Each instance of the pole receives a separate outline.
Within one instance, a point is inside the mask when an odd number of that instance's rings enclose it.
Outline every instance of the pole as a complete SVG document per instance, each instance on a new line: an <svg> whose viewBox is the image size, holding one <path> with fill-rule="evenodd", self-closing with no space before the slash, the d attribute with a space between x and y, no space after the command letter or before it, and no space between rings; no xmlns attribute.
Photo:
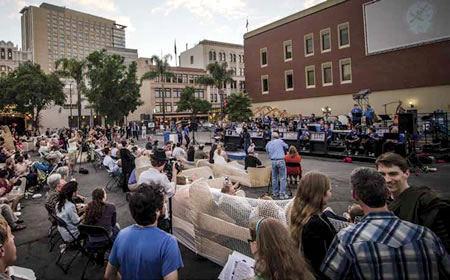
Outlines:
<svg viewBox="0 0 450 280"><path fill-rule="evenodd" d="M73 120L72 109L72 82L74 81L70 80L70 115L69 128L71 128L72 120Z"/></svg>
<svg viewBox="0 0 450 280"><path fill-rule="evenodd" d="M163 131L166 131L165 114L165 93L164 82L162 85L162 99L163 107L162 105L163 109L162 107L163 112L162 110L163 116ZM164 79L166 77L162 76L160 76Z"/></svg>

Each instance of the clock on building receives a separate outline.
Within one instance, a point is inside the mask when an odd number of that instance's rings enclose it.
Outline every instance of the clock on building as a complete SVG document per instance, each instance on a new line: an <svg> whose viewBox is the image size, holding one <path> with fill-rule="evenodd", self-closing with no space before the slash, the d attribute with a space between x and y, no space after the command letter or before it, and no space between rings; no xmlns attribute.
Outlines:
<svg viewBox="0 0 450 280"><path fill-rule="evenodd" d="M432 26L433 17L435 13L435 9L430 1L417 1L411 5L407 11L406 15L406 19L409 27L411 31L415 34L422 34L428 32Z"/></svg>

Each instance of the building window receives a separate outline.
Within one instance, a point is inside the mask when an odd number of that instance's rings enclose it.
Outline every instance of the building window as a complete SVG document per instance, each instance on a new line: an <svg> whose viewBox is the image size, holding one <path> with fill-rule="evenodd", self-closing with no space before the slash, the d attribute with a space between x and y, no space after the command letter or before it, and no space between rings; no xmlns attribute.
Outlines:
<svg viewBox="0 0 450 280"><path fill-rule="evenodd" d="M306 66L305 69L306 87L307 88L315 88L315 66L313 65L309 66Z"/></svg>
<svg viewBox="0 0 450 280"><path fill-rule="evenodd" d="M166 106L165 111L168 112L172 112L172 107L170 102L165 102L165 108Z"/></svg>
<svg viewBox="0 0 450 280"><path fill-rule="evenodd" d="M186 74L182 74L182 82L186 84L187 82L188 84L188 75Z"/></svg>
<svg viewBox="0 0 450 280"><path fill-rule="evenodd" d="M173 97L176 98L180 98L182 90L183 89L178 88L174 88L173 91Z"/></svg>
<svg viewBox="0 0 450 280"><path fill-rule="evenodd" d="M293 71L294 70L289 70L285 71L285 87L286 91L292 91L294 88Z"/></svg>
<svg viewBox="0 0 450 280"><path fill-rule="evenodd" d="M202 89L195 89L195 97L197 98L204 99L204 90Z"/></svg>
<svg viewBox="0 0 450 280"><path fill-rule="evenodd" d="M216 61L217 60L216 53L217 52L213 51L213 60Z"/></svg>
<svg viewBox="0 0 450 280"><path fill-rule="evenodd" d="M194 64L194 56L190 56L190 64Z"/></svg>
<svg viewBox="0 0 450 280"><path fill-rule="evenodd" d="M155 91L155 98L162 98L162 89L160 88L156 88Z"/></svg>
<svg viewBox="0 0 450 280"><path fill-rule="evenodd" d="M224 60L222 58L222 54L223 53L219 52L219 61L220 61Z"/></svg>
<svg viewBox="0 0 450 280"><path fill-rule="evenodd" d="M343 84L351 83L352 81L351 61L351 59L350 58L346 58L348 59L343 59L339 60L340 70L340 83Z"/></svg>
<svg viewBox="0 0 450 280"><path fill-rule="evenodd" d="M192 84L194 83L194 76L193 75L189 75L189 83Z"/></svg>
<svg viewBox="0 0 450 280"><path fill-rule="evenodd" d="M304 36L304 42L305 56L310 56L314 55L314 46L313 37L313 33L311 33Z"/></svg>
<svg viewBox="0 0 450 280"><path fill-rule="evenodd" d="M330 28L326 28L328 29L321 30L320 33L321 51L322 53L331 51L331 38Z"/></svg>
<svg viewBox="0 0 450 280"><path fill-rule="evenodd" d="M349 23L347 22L348 23L339 24L337 28L338 30L338 39L339 49L349 47L350 45L350 36Z"/></svg>
<svg viewBox="0 0 450 280"><path fill-rule="evenodd" d="M171 89L169 88L165 88L165 98L170 98L171 96Z"/></svg>
<svg viewBox="0 0 450 280"><path fill-rule="evenodd" d="M177 74L177 83L183 83L183 81L182 74Z"/></svg>
<svg viewBox="0 0 450 280"><path fill-rule="evenodd" d="M269 80L268 75L263 75L265 76L261 76L261 80L262 94L268 94L269 92Z"/></svg>
<svg viewBox="0 0 450 280"><path fill-rule="evenodd" d="M289 41L285 41L283 44L284 48L284 57L285 61L289 61L292 60L292 42L290 39Z"/></svg>
<svg viewBox="0 0 450 280"><path fill-rule="evenodd" d="M213 56L212 51L209 51L209 59L210 61L213 60Z"/></svg>
<svg viewBox="0 0 450 280"><path fill-rule="evenodd" d="M260 59L261 67L266 67L268 63L267 52L267 48L262 48L260 51Z"/></svg>
<svg viewBox="0 0 450 280"><path fill-rule="evenodd" d="M325 86L331 86L333 83L332 67L332 63L330 62L325 62L327 63L322 63L321 67L322 69L322 85Z"/></svg>

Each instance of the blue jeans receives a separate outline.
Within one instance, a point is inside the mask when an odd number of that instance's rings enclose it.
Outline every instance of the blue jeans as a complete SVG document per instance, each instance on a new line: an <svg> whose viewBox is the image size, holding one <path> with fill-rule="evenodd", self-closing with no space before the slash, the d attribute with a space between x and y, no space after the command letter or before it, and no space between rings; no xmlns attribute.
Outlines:
<svg viewBox="0 0 450 280"><path fill-rule="evenodd" d="M282 197L286 195L286 164L283 158L280 160L272 160L272 191L274 196L278 196L279 193ZM278 180L280 181L280 185L279 187ZM281 188L281 193L280 190L280 186Z"/></svg>

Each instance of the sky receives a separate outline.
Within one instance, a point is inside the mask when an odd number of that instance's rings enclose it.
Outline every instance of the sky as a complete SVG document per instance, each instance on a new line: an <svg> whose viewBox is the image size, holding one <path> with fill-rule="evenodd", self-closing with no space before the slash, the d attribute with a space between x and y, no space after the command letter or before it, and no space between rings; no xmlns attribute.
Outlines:
<svg viewBox="0 0 450 280"><path fill-rule="evenodd" d="M257 28L317 4L326 0L182 0L47 0L48 3L107 18L127 26L126 33L126 48L138 49L139 57L148 57L169 53L174 54L174 44L176 39L178 55L186 49L186 43L190 49L200 41L204 39L233 43L243 44L243 36L246 31L246 22L248 18L249 31ZM24 7L30 5L39 6L43 1L27 0L0 0L0 17L4 28L0 28L0 40L11 41L20 48L21 44L20 10ZM172 61L172 65L176 62Z"/></svg>

